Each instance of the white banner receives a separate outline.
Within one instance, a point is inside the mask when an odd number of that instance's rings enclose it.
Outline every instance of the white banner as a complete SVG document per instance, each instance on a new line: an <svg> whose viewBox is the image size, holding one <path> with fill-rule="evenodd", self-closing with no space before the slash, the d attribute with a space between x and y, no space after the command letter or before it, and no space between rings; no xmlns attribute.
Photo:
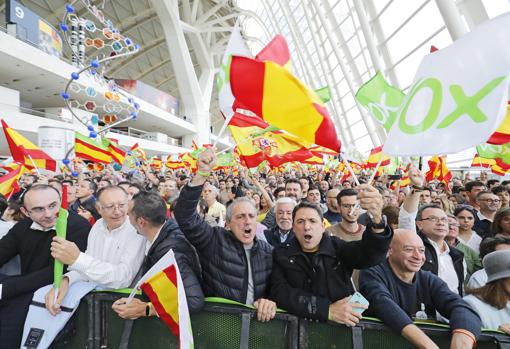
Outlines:
<svg viewBox="0 0 510 349"><path fill-rule="evenodd" d="M508 42L510 23L510 12L484 23L449 46L424 57L417 72L414 81L404 100L384 146L384 152L392 156L433 155L458 152L486 141L505 118L508 95L508 87L510 68L510 46Z"/></svg>

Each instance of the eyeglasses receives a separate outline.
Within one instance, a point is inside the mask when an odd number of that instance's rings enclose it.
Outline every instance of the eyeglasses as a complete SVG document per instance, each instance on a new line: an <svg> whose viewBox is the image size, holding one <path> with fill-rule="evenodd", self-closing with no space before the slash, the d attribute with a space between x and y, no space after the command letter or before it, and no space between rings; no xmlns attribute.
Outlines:
<svg viewBox="0 0 510 349"><path fill-rule="evenodd" d="M448 226L449 224L449 228L458 227L459 227L459 224L455 224L449 223Z"/></svg>
<svg viewBox="0 0 510 349"><path fill-rule="evenodd" d="M446 224L448 224L448 218L446 217L439 218L439 217L432 216L430 217L420 219L423 221L428 220L435 224L437 224L439 222Z"/></svg>
<svg viewBox="0 0 510 349"><path fill-rule="evenodd" d="M498 203L502 200L498 199L479 199L479 201L484 201L490 203Z"/></svg>
<svg viewBox="0 0 510 349"><path fill-rule="evenodd" d="M355 209L359 208L359 204L355 203L357 204L340 204L341 208L346 209Z"/></svg>
<svg viewBox="0 0 510 349"><path fill-rule="evenodd" d="M120 211L122 211L127 208L128 204L127 202L124 203L114 204L106 206L102 205L101 206L102 209L108 212L113 212L116 208Z"/></svg>
<svg viewBox="0 0 510 349"><path fill-rule="evenodd" d="M28 209L26 210L32 214L40 215L47 211L51 212L56 210L59 208L59 204L56 202L53 203L46 207L35 207L31 209Z"/></svg>

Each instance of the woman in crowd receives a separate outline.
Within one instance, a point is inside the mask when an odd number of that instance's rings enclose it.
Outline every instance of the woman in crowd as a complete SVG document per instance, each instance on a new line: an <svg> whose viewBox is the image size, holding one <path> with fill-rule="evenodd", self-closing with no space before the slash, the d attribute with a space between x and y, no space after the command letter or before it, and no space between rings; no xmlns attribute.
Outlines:
<svg viewBox="0 0 510 349"><path fill-rule="evenodd" d="M97 220L101 218L101 217L97 210L95 206L95 202L87 201L81 204L78 208L77 213L88 221L92 225L94 225Z"/></svg>
<svg viewBox="0 0 510 349"><path fill-rule="evenodd" d="M506 208L498 211L495 216L493 222L491 226L491 235L494 236L500 234L504 235L506 237L510 237L510 208Z"/></svg>
<svg viewBox="0 0 510 349"><path fill-rule="evenodd" d="M483 265L487 273L488 278L486 285L479 288L466 290L467 295L464 299L478 314L482 321L482 327L495 330L499 329L510 335L510 250L500 250L488 254L483 260Z"/></svg>
<svg viewBox="0 0 510 349"><path fill-rule="evenodd" d="M459 231L458 238L461 242L470 247L479 255L479 247L482 239L473 229L475 221L475 212L471 206L464 205L460 205L455 209L453 213L457 220L459 224Z"/></svg>
<svg viewBox="0 0 510 349"><path fill-rule="evenodd" d="M461 242L458 238L459 232L459 223L457 219L454 215L448 214L448 226L449 230L447 235L446 240L449 246L454 247L464 253L464 259L466 263L467 269L467 274L465 280L467 281L473 273L481 269L482 265L479 256L479 254L470 247Z"/></svg>

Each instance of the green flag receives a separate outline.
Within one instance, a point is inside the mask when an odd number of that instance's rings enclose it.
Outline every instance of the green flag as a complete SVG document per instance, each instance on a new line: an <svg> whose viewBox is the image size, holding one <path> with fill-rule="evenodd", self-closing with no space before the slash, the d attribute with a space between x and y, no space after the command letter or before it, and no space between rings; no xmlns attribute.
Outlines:
<svg viewBox="0 0 510 349"><path fill-rule="evenodd" d="M357 101L368 110L371 115L383 126L386 131L390 130L395 120L405 96L403 92L392 86L385 80L383 75L380 71L374 76L368 82L361 86L355 96Z"/></svg>
<svg viewBox="0 0 510 349"><path fill-rule="evenodd" d="M331 97L330 88L327 86L316 90L315 89L315 93L319 96L323 103L326 103L330 101Z"/></svg>
<svg viewBox="0 0 510 349"><path fill-rule="evenodd" d="M497 145L489 144L485 143L476 147L477 152L480 157L488 159L501 159L502 162L506 164L510 164L510 142L502 145Z"/></svg>
<svg viewBox="0 0 510 349"><path fill-rule="evenodd" d="M62 200L61 207L59 211L56 223L56 236L61 237L65 239L66 238L67 222L68 217L67 204L67 186L63 186ZM59 289L61 284L63 273L63 264L55 258L54 265L54 287L57 291ZM57 295L57 292L54 294Z"/></svg>
<svg viewBox="0 0 510 349"><path fill-rule="evenodd" d="M217 159L216 166L225 167L229 167L234 165L234 156L232 152L225 152L227 153L222 153L217 156Z"/></svg>

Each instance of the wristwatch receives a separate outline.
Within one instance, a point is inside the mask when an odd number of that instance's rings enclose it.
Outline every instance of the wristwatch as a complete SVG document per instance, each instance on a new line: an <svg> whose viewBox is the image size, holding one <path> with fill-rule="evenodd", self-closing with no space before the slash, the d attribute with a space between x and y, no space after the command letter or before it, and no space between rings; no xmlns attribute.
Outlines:
<svg viewBox="0 0 510 349"><path fill-rule="evenodd" d="M145 315L147 317L151 316L150 315L151 306L151 302L147 302L146 304Z"/></svg>
<svg viewBox="0 0 510 349"><path fill-rule="evenodd" d="M370 226L375 229L385 229L385 228L387 225L387 219L385 215L382 215L382 219L380 223L374 223L370 218Z"/></svg>

